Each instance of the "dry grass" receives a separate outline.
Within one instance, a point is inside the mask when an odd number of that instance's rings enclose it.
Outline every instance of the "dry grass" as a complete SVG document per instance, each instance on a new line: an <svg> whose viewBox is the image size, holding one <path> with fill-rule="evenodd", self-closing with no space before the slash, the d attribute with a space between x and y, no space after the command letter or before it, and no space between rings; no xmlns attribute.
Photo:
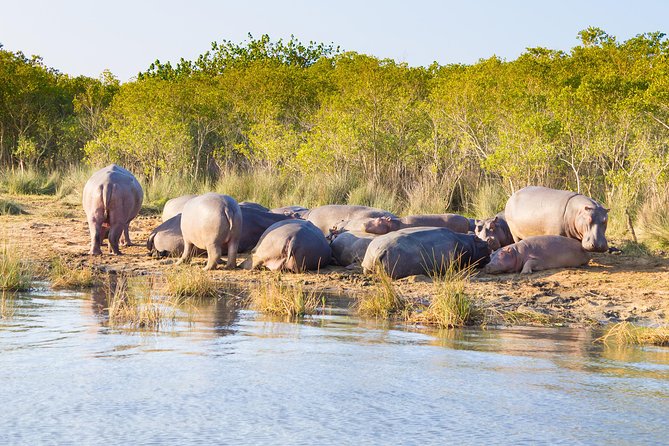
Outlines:
<svg viewBox="0 0 669 446"><path fill-rule="evenodd" d="M637 224L639 228L639 236L641 240L658 248L664 249L669 248L669 190L658 196L650 198L646 200L637 214Z"/></svg>
<svg viewBox="0 0 669 446"><path fill-rule="evenodd" d="M325 303L325 299L322 294L303 290L302 285L287 285L281 281L281 276L278 276L271 280L266 281L257 286L252 288L249 294L250 307L256 311L266 314L291 318L297 318L312 314L316 312L317 308Z"/></svg>
<svg viewBox="0 0 669 446"><path fill-rule="evenodd" d="M393 283L393 279L385 270L381 265L377 265L372 276L375 282L375 286L367 293L358 295L355 305L355 308L358 314L364 317L379 319L388 319L392 317L402 318L406 319L410 310L410 304L404 297L400 295Z"/></svg>
<svg viewBox="0 0 669 446"><path fill-rule="evenodd" d="M0 249L0 290L12 290L19 291L29 289L34 275L33 269L31 265L20 257L18 249L5 244Z"/></svg>
<svg viewBox="0 0 669 446"><path fill-rule="evenodd" d="M56 172L52 172L48 174L30 169L24 171L18 170L7 170L4 174L2 180L5 189L8 193L18 195L51 195L55 194L60 180L60 174Z"/></svg>
<svg viewBox="0 0 669 446"><path fill-rule="evenodd" d="M646 327L638 326L628 322L621 322L613 325L607 329L604 335L594 341L606 344L629 345L648 345L669 346L669 326Z"/></svg>
<svg viewBox="0 0 669 446"><path fill-rule="evenodd" d="M124 276L118 276L115 285L108 281L105 290L108 305L107 309L109 325L114 327L127 326L134 328L151 329L156 330L167 323L174 323L177 314L176 305L166 300L156 298L152 293L150 287L145 284L130 283L128 278Z"/></svg>
<svg viewBox="0 0 669 446"><path fill-rule="evenodd" d="M91 267L70 267L61 257L55 257L50 261L49 280L50 278L52 288L56 289L61 288L73 289L84 288L89 288L95 286L98 282Z"/></svg>
<svg viewBox="0 0 669 446"><path fill-rule="evenodd" d="M26 213L22 206L15 202L10 200L0 199L0 215L17 215L26 214Z"/></svg>
<svg viewBox="0 0 669 446"><path fill-rule="evenodd" d="M508 325L534 325L543 326L557 324L563 322L563 320L549 315L528 309L519 309L517 310L502 312L501 317L504 323Z"/></svg>
<svg viewBox="0 0 669 446"><path fill-rule="evenodd" d="M476 190L471 199L470 208L470 213L478 218L486 218L494 216L499 212L504 209L508 196L505 193L503 188L498 184L491 184L484 184Z"/></svg>
<svg viewBox="0 0 669 446"><path fill-rule="evenodd" d="M214 298L218 296L218 286L206 271L196 268L184 267L186 268L175 268L167 272L166 281L166 293L179 299L186 298Z"/></svg>

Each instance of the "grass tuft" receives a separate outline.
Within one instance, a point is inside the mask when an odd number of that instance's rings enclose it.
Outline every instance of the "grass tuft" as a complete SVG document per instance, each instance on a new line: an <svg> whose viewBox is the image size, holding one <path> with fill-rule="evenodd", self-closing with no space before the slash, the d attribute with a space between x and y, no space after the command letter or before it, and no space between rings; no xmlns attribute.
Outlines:
<svg viewBox="0 0 669 446"><path fill-rule="evenodd" d="M60 174L55 172L48 174L29 169L24 171L9 171L5 173L3 180L6 189L8 193L16 195L55 195L60 179Z"/></svg>
<svg viewBox="0 0 669 446"><path fill-rule="evenodd" d="M314 292L303 291L302 285L293 286L282 283L280 275L275 278L264 282L258 286L251 289L249 296L250 306L253 310L266 314L291 318L298 318L315 313L318 306L324 304L325 300L324 295Z"/></svg>
<svg viewBox="0 0 669 446"><path fill-rule="evenodd" d="M61 257L56 257L51 260L50 265L49 276L52 288L56 289L60 288L75 289L92 287L96 285L97 281L92 269L90 267L86 268L82 267L78 268L69 266Z"/></svg>
<svg viewBox="0 0 669 446"><path fill-rule="evenodd" d="M216 283L207 272L197 268L185 267L187 268L176 268L167 275L166 292L170 295L179 298L214 298L218 296L218 287Z"/></svg>
<svg viewBox="0 0 669 446"><path fill-rule="evenodd" d="M639 228L639 234L642 241L655 247L664 249L669 248L669 190L659 196L646 200L637 214L637 224Z"/></svg>
<svg viewBox="0 0 669 446"><path fill-rule="evenodd" d="M26 214L26 212L21 205L17 203L10 200L0 199L0 215L17 215Z"/></svg>
<svg viewBox="0 0 669 446"><path fill-rule="evenodd" d="M2 291L0 295L0 319L10 319L14 316L16 308L15 297L14 293L9 293Z"/></svg>
<svg viewBox="0 0 669 446"><path fill-rule="evenodd" d="M479 218L486 218L494 216L499 212L504 209L507 200L507 196L502 188L499 184L482 184L473 195L471 205L471 213Z"/></svg>
<svg viewBox="0 0 669 446"><path fill-rule="evenodd" d="M669 346L669 326L647 327L638 326L629 322L619 322L608 328L603 336L594 341L606 344L631 345L646 345Z"/></svg>
<svg viewBox="0 0 669 446"><path fill-rule="evenodd" d="M176 309L171 302L155 298L151 292L150 287L145 284L139 285L135 283L131 285L127 277L119 275L114 286L109 280L104 287L107 300L108 321L111 326L129 326L134 328L151 329L157 330L167 322L174 322L176 318Z"/></svg>
<svg viewBox="0 0 669 446"><path fill-rule="evenodd" d="M3 245L0 249L0 290L12 290L19 291L29 289L33 276L33 270L30 264L20 258L19 251L15 248L11 247L7 245Z"/></svg>
<svg viewBox="0 0 669 446"><path fill-rule="evenodd" d="M358 313L364 317L380 319L388 319L392 317L397 317L406 319L410 309L410 304L404 297L400 295L393 283L393 279L385 270L381 265L377 265L372 275L376 285L369 293L361 294L357 297L355 308Z"/></svg>

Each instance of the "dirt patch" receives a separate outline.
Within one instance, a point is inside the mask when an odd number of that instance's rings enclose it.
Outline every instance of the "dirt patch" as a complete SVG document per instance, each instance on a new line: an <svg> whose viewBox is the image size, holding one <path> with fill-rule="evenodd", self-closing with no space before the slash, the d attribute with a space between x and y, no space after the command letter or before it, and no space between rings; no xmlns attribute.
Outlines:
<svg viewBox="0 0 669 446"><path fill-rule="evenodd" d="M526 276L511 274L495 276L478 273L467 289L481 298L486 304L499 311L537 312L572 325L588 325L593 323L626 320L644 323L664 322L669 311L669 259L665 256L636 256L624 253L619 255L607 254L595 254L588 267L583 268L545 271ZM132 222L130 233L134 246L122 248L123 256L114 256L106 253L99 257L88 256L89 234L83 211L80 206L62 202L52 197L11 197L24 206L28 215L0 216L0 239L9 241L22 249L24 257L45 265L55 256L64 257L71 264L93 267L101 271L112 271L140 275L162 275L170 273L174 259L155 260L147 255L146 242L149 234L160 222L159 216L140 216ZM336 293L364 293L374 282L359 271L336 267L327 267L318 273L298 274L284 274L282 280L302 284L307 288ZM211 272L215 279L231 285L244 286L263 280L274 273L264 271L220 270ZM418 299L429 299L434 287L427 276L414 276L395 282L401 294ZM206 259L196 259L193 266L203 266ZM241 255L240 262L247 256Z"/></svg>

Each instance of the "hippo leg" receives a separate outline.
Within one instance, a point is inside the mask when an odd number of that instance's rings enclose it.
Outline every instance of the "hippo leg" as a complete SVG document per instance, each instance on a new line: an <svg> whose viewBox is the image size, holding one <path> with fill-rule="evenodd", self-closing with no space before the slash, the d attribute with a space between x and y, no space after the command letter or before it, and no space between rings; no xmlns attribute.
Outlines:
<svg viewBox="0 0 669 446"><path fill-rule="evenodd" d="M123 241L122 246L132 246L132 243L130 239L129 232L129 223L125 225L123 232Z"/></svg>
<svg viewBox="0 0 669 446"><path fill-rule="evenodd" d="M208 260L204 270L212 270L216 269L218 259L222 256L222 249L219 243L213 243L208 245L207 246L207 254Z"/></svg>
<svg viewBox="0 0 669 446"><path fill-rule="evenodd" d="M183 252L180 258L180 259L174 264L179 265L183 263L189 263L192 256L193 247L192 243L186 240L184 240L184 247Z"/></svg>
<svg viewBox="0 0 669 446"><path fill-rule="evenodd" d="M89 252L90 255L101 255L102 253L100 246L101 245L102 231L102 227L101 223L95 222L89 220L89 228L91 240L91 248Z"/></svg>
<svg viewBox="0 0 669 446"><path fill-rule="evenodd" d="M237 267L236 263L236 259L238 250L239 240L231 240L228 244L226 269L234 269Z"/></svg>
<svg viewBox="0 0 669 446"><path fill-rule="evenodd" d="M521 271L521 274L532 274L539 264L539 261L536 259L530 259L525 262Z"/></svg>
<svg viewBox="0 0 669 446"><path fill-rule="evenodd" d="M118 225L112 225L110 228L108 240L110 252L116 255L121 255L119 248L119 241L123 231L123 227Z"/></svg>

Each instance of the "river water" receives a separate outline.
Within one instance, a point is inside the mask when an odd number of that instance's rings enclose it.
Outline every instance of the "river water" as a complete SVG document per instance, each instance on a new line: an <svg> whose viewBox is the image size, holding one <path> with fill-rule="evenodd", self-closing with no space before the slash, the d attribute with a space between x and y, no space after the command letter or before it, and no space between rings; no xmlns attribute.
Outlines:
<svg viewBox="0 0 669 446"><path fill-rule="evenodd" d="M295 324L268 319L225 300L205 302L155 331L109 328L98 298L88 293L54 292L45 288L17 296L13 316L0 319L0 444L406 444L668 444L669 438L669 349L652 347L609 348L591 342L597 334L585 329L519 328L476 330L427 331L404 327L392 327L358 320L341 307L341 299L323 314Z"/></svg>

